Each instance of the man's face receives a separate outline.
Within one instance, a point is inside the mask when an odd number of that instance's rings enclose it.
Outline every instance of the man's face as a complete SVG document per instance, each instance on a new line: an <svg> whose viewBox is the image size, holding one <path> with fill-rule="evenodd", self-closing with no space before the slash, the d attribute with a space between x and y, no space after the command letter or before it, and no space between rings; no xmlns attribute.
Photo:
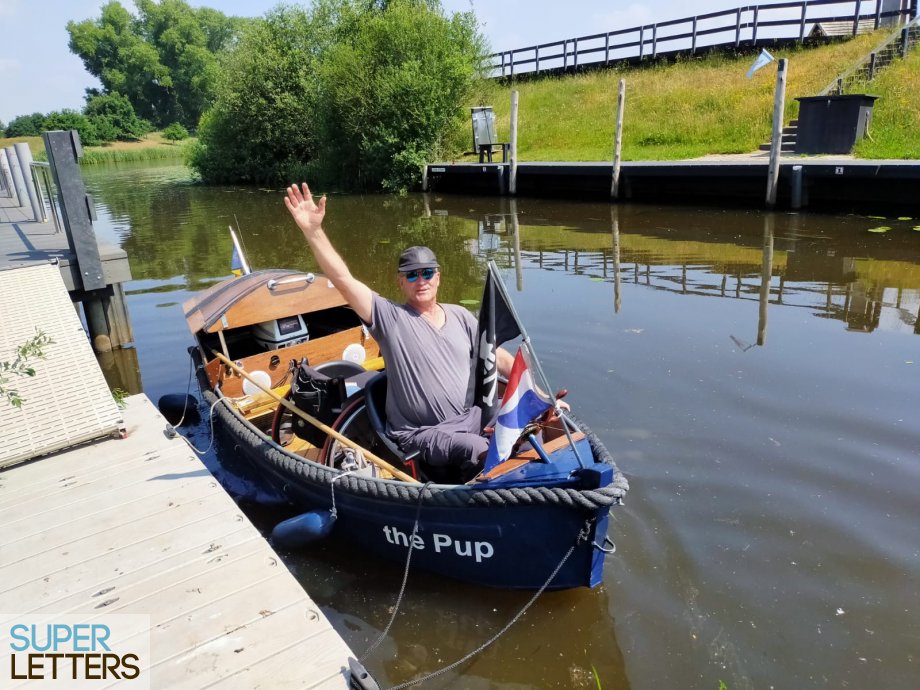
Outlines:
<svg viewBox="0 0 920 690"><path fill-rule="evenodd" d="M399 273L398 281L407 303L420 311L436 302L437 291L440 281L440 271L436 269L420 269L406 273Z"/></svg>

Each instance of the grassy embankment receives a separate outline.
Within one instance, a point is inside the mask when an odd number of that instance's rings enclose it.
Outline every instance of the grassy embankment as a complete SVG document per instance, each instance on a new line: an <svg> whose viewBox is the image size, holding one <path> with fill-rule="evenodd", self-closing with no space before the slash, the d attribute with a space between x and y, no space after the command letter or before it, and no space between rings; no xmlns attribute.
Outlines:
<svg viewBox="0 0 920 690"><path fill-rule="evenodd" d="M708 155L750 153L770 138L776 69L772 64L748 79L744 76L755 55L734 56L714 55L668 64L652 64L638 68L623 68L519 82L514 86L520 93L518 146L520 160L543 161L596 161L612 159L618 80L624 78L627 86L622 152L624 160L661 160L694 158ZM862 158L920 158L920 137L915 136L920 117L920 50L906 60L896 62L868 87L868 93L882 95L876 105L870 140L862 141L855 154ZM839 43L812 48L777 49L773 56L789 60L784 122L788 123L799 112L796 97L814 95L885 39L886 32L877 32ZM488 81L474 95L470 105L494 105L499 139L509 140L510 86ZM447 150L464 151L472 147L468 123L454 131L445 142Z"/></svg>
<svg viewBox="0 0 920 690"><path fill-rule="evenodd" d="M85 147L81 164L85 165L163 160L185 161L186 151L193 139L177 142L166 141L159 132L154 132L144 136L140 141L120 141L102 146ZM0 138L0 147L5 147L20 142L27 142L36 160L45 160L44 144L41 137L21 137L17 138Z"/></svg>

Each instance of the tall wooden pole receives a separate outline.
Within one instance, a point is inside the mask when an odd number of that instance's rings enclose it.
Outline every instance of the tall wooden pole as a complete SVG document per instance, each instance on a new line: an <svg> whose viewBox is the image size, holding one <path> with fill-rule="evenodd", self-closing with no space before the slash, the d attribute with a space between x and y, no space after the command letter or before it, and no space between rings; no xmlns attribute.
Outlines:
<svg viewBox="0 0 920 690"><path fill-rule="evenodd" d="M621 79L619 83L617 113L612 177L611 186L611 199L618 199L619 195L619 187L621 160L622 131L625 100L625 80Z"/></svg>
<svg viewBox="0 0 920 690"><path fill-rule="evenodd" d="M518 154L517 147L518 125L518 116L519 94L517 90L513 90L511 97L510 134L510 155L509 194L513 196L517 194L517 172Z"/></svg>
<svg viewBox="0 0 920 690"><path fill-rule="evenodd" d="M782 135L787 69L787 59L779 59L778 63L773 115L773 125L768 172L766 199L766 205L771 208L776 205L777 187L779 173L779 161L782 142Z"/></svg>

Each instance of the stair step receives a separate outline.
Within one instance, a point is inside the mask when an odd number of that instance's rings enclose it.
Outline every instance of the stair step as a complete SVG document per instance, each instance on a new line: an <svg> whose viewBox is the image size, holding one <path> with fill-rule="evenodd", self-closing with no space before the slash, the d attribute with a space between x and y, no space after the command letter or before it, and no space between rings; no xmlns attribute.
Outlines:
<svg viewBox="0 0 920 690"><path fill-rule="evenodd" d="M795 152L795 147L794 143L790 144L784 143L780 146L780 152ZM768 143L764 143L759 146L759 151L770 151L772 146Z"/></svg>

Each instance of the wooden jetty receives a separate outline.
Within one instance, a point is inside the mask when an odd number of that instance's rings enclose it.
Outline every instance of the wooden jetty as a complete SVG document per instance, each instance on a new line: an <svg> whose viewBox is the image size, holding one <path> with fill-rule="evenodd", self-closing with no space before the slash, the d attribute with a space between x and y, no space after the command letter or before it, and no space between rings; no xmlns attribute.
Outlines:
<svg viewBox="0 0 920 690"><path fill-rule="evenodd" d="M893 208L916 212L920 206L920 161L894 160L855 160L850 157L812 157L784 156L780 159L777 206L781 208L829 208L837 211L854 208L870 209ZM677 161L630 161L621 163L619 184L621 201L657 203L680 203L764 207L769 162L764 153ZM527 197L553 197L595 199L609 199L613 172L613 162L517 162L517 195ZM430 192L504 195L509 193L510 163L432 163L426 167L426 183Z"/></svg>
<svg viewBox="0 0 920 690"><path fill-rule="evenodd" d="M122 284L132 279L127 254L120 248L98 242L91 223L96 215L92 200L86 193L78 163L82 151L76 131L56 131L43 133L49 164L33 163L25 145L0 149L0 270L55 261L73 301L82 304L94 349L99 353L129 345L134 341ZM34 183L43 176L33 174L35 166L43 166L45 190Z"/></svg>
<svg viewBox="0 0 920 690"><path fill-rule="evenodd" d="M0 628L0 686L29 687L29 680L13 668L15 627L44 615L45 624L106 625L129 616L132 622L125 644L139 656L136 688L347 688L349 649L268 544L181 437L170 435L166 421L143 394L127 398L125 409L119 409L103 377L58 268L48 262L0 270L0 361L13 360L17 347L39 332L48 338L41 354L27 361L35 376L4 375L0 406ZM5 393L17 388L22 405L11 405Z"/></svg>
<svg viewBox="0 0 920 690"><path fill-rule="evenodd" d="M3 616L26 613L80 614L87 623L105 621L106 614L141 614L149 616L149 660L141 665L151 688L346 688L348 647L252 524L180 437L170 439L163 433L167 423L145 395L128 397L124 415L127 438L98 441L0 472L0 611ZM1 639L10 626L0 628Z"/></svg>

